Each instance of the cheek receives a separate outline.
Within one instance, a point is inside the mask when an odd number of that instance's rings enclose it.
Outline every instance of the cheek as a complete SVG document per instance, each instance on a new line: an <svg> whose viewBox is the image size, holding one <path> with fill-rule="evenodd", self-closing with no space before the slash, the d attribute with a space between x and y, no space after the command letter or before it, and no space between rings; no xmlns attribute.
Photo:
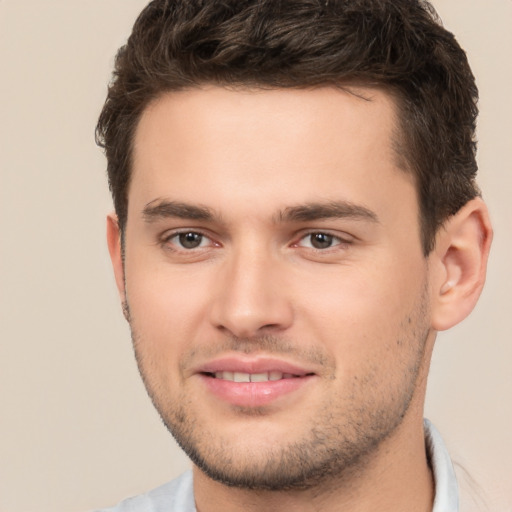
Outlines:
<svg viewBox="0 0 512 512"><path fill-rule="evenodd" d="M394 366L394 357L401 357L401 352L414 348L403 345L411 345L423 335L424 325L423 313L418 313L423 307L425 267L421 262L386 261L382 257L380 262L364 267L337 268L324 275L303 281L304 289L295 291L296 296L302 297L302 312L297 315L310 325L313 338L322 339L345 370L375 360L380 360L379 366ZM407 344L400 345L402 339L407 340Z"/></svg>
<svg viewBox="0 0 512 512"><path fill-rule="evenodd" d="M207 307L209 285L205 276L192 273L188 268L185 272L171 271L168 265L147 263L133 258L126 266L126 294L131 316L131 326L140 341L140 351L155 359L165 358L166 365L176 363L183 352L200 336L204 336L201 330Z"/></svg>

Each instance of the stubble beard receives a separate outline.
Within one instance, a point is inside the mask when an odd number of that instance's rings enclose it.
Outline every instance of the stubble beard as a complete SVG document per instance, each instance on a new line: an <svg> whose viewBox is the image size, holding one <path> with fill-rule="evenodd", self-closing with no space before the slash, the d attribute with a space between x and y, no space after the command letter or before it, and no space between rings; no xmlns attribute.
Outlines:
<svg viewBox="0 0 512 512"><path fill-rule="evenodd" d="M313 420L308 419L311 426L299 440L267 448L264 452L256 453L233 448L232 439L216 435L208 430L208 418L199 421L192 403L185 395L170 400L166 392L152 382L150 376L156 362L147 361L140 348L144 342L130 323L135 354L140 373L150 397L162 420L179 445L198 468L212 479L225 485L242 489L265 491L306 490L325 485L332 481L350 481L363 471L383 442L397 430L407 413L418 386L418 382L424 362L429 329L426 323L428 305L425 293L413 312L402 323L402 331L396 342L398 346L408 347L411 355L406 359L407 367L398 370L403 372L403 380L392 389L382 389L382 395L371 393L369 398L365 396L375 384L370 377L353 381L353 388L332 400L321 409ZM267 349L269 345L280 347L280 339L266 337L262 343ZM264 410L245 410L239 409L240 414L255 415L264 414ZM250 340L250 346L259 348L257 340ZM354 395L362 400L354 400Z"/></svg>

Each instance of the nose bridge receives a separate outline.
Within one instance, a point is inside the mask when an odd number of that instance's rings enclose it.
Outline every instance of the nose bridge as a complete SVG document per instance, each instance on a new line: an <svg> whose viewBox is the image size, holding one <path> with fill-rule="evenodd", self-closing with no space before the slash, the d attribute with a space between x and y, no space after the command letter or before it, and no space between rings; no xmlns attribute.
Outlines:
<svg viewBox="0 0 512 512"><path fill-rule="evenodd" d="M218 291L213 308L212 319L216 327L230 331L235 337L251 337L261 334L261 330L282 330L290 325L292 318L292 309L283 284L282 267L279 260L270 248L262 246L254 240L235 248L223 263L223 268L218 277Z"/></svg>

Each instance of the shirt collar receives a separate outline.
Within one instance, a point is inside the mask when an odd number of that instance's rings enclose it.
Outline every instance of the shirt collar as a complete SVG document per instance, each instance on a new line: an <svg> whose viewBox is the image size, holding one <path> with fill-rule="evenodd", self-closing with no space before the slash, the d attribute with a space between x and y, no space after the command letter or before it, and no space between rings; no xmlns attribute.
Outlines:
<svg viewBox="0 0 512 512"><path fill-rule="evenodd" d="M432 468L435 485L435 498L432 512L458 512L459 506L458 486L453 466L445 444L440 434L429 420L425 419L424 422L426 449Z"/></svg>

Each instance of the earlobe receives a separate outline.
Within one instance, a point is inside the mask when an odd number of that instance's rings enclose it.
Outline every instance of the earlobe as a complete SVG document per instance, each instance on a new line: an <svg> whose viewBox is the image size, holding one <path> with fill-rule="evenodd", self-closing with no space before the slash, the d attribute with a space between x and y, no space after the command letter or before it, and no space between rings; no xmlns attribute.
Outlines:
<svg viewBox="0 0 512 512"><path fill-rule="evenodd" d="M122 254L122 249L121 236L118 219L115 213L112 213L107 216L107 242L116 282L120 298L123 304L125 303L125 289L124 270Z"/></svg>
<svg viewBox="0 0 512 512"><path fill-rule="evenodd" d="M436 247L430 257L430 265L433 270L431 286L432 296L432 327L438 331L448 329L463 320L474 308L484 285L488 258L492 237L492 230L486 205L479 197L470 201L454 215L450 217L438 233L436 239Z"/></svg>

